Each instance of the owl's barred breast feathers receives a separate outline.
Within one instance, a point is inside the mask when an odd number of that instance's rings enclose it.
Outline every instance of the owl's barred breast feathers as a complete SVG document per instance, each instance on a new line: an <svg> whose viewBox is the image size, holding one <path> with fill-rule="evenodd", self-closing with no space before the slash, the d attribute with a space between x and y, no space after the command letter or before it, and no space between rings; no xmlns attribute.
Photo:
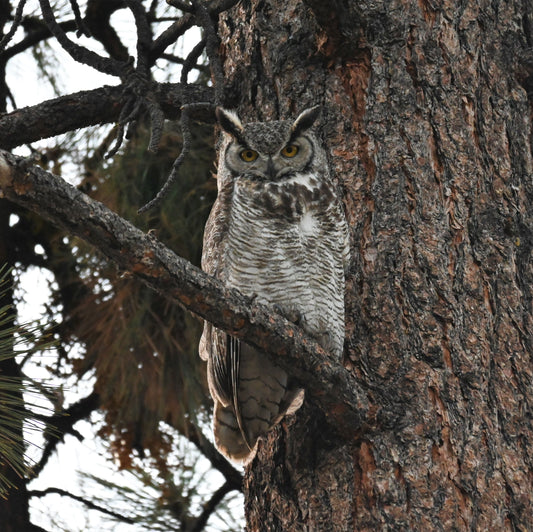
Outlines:
<svg viewBox="0 0 533 532"><path fill-rule="evenodd" d="M223 281L226 285L275 308L310 334L329 352L340 358L342 354L344 335L344 272L349 256L347 223L331 179L325 150L310 129L318 116L318 107L302 112L295 121L259 122L243 125L236 114L219 108L217 112L218 121L225 133L217 172L218 196L205 228L202 268ZM200 354L208 363L209 388L215 403L214 424L215 441L222 453L235 460L250 460L259 437L263 435L285 415L297 411L303 400L303 392L293 385L289 376L263 353L226 335L206 322L200 345Z"/></svg>

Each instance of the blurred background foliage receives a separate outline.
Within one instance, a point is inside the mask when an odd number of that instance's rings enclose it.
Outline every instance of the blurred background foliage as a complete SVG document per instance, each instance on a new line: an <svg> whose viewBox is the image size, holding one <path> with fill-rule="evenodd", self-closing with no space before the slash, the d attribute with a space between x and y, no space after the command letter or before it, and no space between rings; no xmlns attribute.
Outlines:
<svg viewBox="0 0 533 532"><path fill-rule="evenodd" d="M242 530L242 501L239 472L218 455L208 437L211 406L203 363L197 352L202 323L168 299L152 291L107 261L94 249L27 210L0 198L0 265L8 265L0 301L0 530L13 523L17 515L29 528L67 531L121 530ZM182 136L177 123L167 121L157 154L147 151L150 134L148 115L140 115L116 156L105 157L113 142L114 128L108 125L88 127L18 148L15 153L33 157L43 168L59 176L164 243L176 253L199 267L204 225L216 195L214 126L192 122L192 147L168 196L160 206L139 216L138 209L158 193L182 147ZM95 72L85 67L82 87L77 79L80 65L69 60L45 29L38 0L26 1L20 28L0 58L0 113L86 88ZM100 51L135 54L136 28L130 13L121 0L62 0L53 3L54 14L72 39ZM183 59L201 37L200 29L193 27L171 45L152 67L152 76L160 82L179 80ZM62 484L63 468L75 467L63 458L75 439L98 456L98 466L80 458L76 489ZM184 14L162 0L143 1L154 34L161 32ZM106 30L98 37L75 36L74 3L93 30ZM207 86L210 73L203 55L189 74L189 82ZM0 29L10 28L18 1L0 0ZM35 321L23 327L22 321L28 312ZM94 86L104 85L107 81L99 79Z"/></svg>
<svg viewBox="0 0 533 532"><path fill-rule="evenodd" d="M94 256L94 251L77 240L74 246L87 290L72 312L66 326L73 324L72 333L76 338L85 339L85 356L74 365L80 376L94 368L96 375L96 388L106 415L105 436L114 435L115 451L125 466L128 462L132 449L147 449L156 454L162 443L158 427L160 420L184 433L183 419L209 406L204 368L197 354L201 323L177 305L157 294L123 272L117 272L114 266ZM211 176L214 157L213 128L196 123L193 130L193 149L180 171L180 177L159 210L138 216L137 210L157 193L170 171L171 165L180 152L182 141L179 133L170 125L164 134L160 150L154 155L146 151L149 135L147 128L139 127L122 152L112 161L88 161L81 188L144 231L154 230L154 235L179 255L199 266L201 254L203 228L216 194L216 182Z"/></svg>

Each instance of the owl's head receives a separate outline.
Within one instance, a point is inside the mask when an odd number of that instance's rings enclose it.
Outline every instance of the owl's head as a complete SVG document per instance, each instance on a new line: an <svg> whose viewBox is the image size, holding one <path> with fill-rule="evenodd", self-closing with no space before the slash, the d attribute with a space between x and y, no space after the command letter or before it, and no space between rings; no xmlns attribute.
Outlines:
<svg viewBox="0 0 533 532"><path fill-rule="evenodd" d="M320 106L315 106L304 111L293 121L254 122L243 125L237 114L219 107L215 110L220 127L231 137L224 155L225 163L234 175L242 175L257 179L272 181L277 181L299 172L305 171L312 163L316 144L314 138L309 131L320 112Z"/></svg>

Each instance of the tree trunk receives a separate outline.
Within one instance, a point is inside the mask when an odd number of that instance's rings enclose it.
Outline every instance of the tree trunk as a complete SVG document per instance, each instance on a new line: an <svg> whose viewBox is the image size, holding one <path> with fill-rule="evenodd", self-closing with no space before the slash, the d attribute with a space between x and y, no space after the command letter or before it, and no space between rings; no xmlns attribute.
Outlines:
<svg viewBox="0 0 533 532"><path fill-rule="evenodd" d="M369 1L267 0L260 2L243 2L220 18L219 29L230 101L245 119L286 119L312 104L323 104L322 131L342 190L351 229L352 262L347 281L347 316L345 365L368 394L380 422L375 431L353 426L353 441L340 440L308 404L293 418L272 432L245 473L248 530L525 530L533 529L533 385L533 271L531 257L533 245L532 101L533 93L533 9L530 0L498 1Z"/></svg>

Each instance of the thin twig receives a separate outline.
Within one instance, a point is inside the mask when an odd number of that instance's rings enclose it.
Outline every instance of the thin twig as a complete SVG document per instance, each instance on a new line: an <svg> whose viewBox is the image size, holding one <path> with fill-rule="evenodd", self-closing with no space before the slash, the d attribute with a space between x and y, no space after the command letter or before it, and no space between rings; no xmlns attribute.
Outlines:
<svg viewBox="0 0 533 532"><path fill-rule="evenodd" d="M29 490L27 494L31 497L42 497L51 494L58 494L72 499L82 503L90 509L97 510L118 520L130 524L135 524L135 520L96 504L85 498L71 493L60 488L53 487L49 487L43 490Z"/></svg>
<svg viewBox="0 0 533 532"><path fill-rule="evenodd" d="M98 407L99 403L99 397L94 391L90 395L82 399L68 408L42 420L51 427L51 431L45 433L46 441L41 458L37 464L31 468L30 474L30 478L36 478L43 469L57 446L63 439L66 434L77 434L74 425L79 421L88 417L88 415Z"/></svg>
<svg viewBox="0 0 533 532"><path fill-rule="evenodd" d="M147 14L142 4L139 0L125 0L125 2L133 14L137 31L137 72L144 76L148 75L150 66L148 63L148 56L150 52L152 40L152 32L148 21Z"/></svg>
<svg viewBox="0 0 533 532"><path fill-rule="evenodd" d="M190 129L189 110L183 107L181 117L181 126L183 142L181 153L174 162L170 173L165 183L154 198L138 210L139 215L159 205L163 199L164 199L171 187L177 179L178 175L178 171L185 158L189 153L192 140L192 135Z"/></svg>
<svg viewBox="0 0 533 532"><path fill-rule="evenodd" d="M133 96L127 99L122 108L117 123L115 143L106 155L107 158L111 158L117 153L123 142L125 126L132 118L138 109L137 101ZM125 93L129 90L129 86L125 86L124 93Z"/></svg>
<svg viewBox="0 0 533 532"><path fill-rule="evenodd" d="M226 495L234 489L229 482L225 482L222 486L218 488L207 502L202 505L202 511L200 515L194 519L189 521L184 528L188 532L199 532L203 531L209 518Z"/></svg>
<svg viewBox="0 0 533 532"><path fill-rule="evenodd" d="M151 65L155 62L165 50L169 46L175 43L179 37L183 35L187 30L194 26L195 20L192 14L186 14L167 28L158 36L153 40L150 58Z"/></svg>
<svg viewBox="0 0 533 532"><path fill-rule="evenodd" d="M27 0L20 0L19 4L18 4L13 22L9 30L0 41L0 53L2 52L7 44L12 38L21 22L22 18L23 11L26 1Z"/></svg>
<svg viewBox="0 0 533 532"><path fill-rule="evenodd" d="M39 0L44 21L61 46L78 62L90 66L99 71L113 76L122 77L124 74L129 64L125 62L120 62L108 57L104 57L71 41L56 20L52 9L49 0Z"/></svg>
<svg viewBox="0 0 533 532"><path fill-rule="evenodd" d="M52 34L48 27L41 21L39 21L43 26L33 30L21 40L8 48L1 53L2 60L6 61L11 58L28 49L40 42L52 36ZM65 31L72 31L76 29L76 24L75 20L69 20L59 23L59 26Z"/></svg>
<svg viewBox="0 0 533 532"><path fill-rule="evenodd" d="M189 419L186 419L185 436L190 442L194 444L201 453L210 461L211 465L221 473L225 478L227 483L231 484L231 488L242 492L242 486L243 478L241 473L229 462L223 457L213 444L204 434L200 428Z"/></svg>
<svg viewBox="0 0 533 532"><path fill-rule="evenodd" d="M198 23L204 31L204 37L206 41L206 51L211 69L213 78L213 82L215 93L215 104L219 105L223 103L224 85L224 74L222 64L218 53L219 43L218 38L216 33L216 29L208 9L204 3L197 0L191 0L195 8L195 15Z"/></svg>
<svg viewBox="0 0 533 532"><path fill-rule="evenodd" d="M74 14L77 27L77 36L79 37L82 35L90 36L90 33L82 18L79 6L76 0L69 0Z"/></svg>
<svg viewBox="0 0 533 532"><path fill-rule="evenodd" d="M150 93L147 98L145 103L150 116L151 128L151 133L148 149L152 153L157 153L161 139L163 131L165 117L161 108L151 93Z"/></svg>
<svg viewBox="0 0 533 532"><path fill-rule="evenodd" d="M197 68L197 61L201 55L205 47L206 42L204 38L196 44L183 62L183 66L181 72L181 83L186 85L188 82L188 75L192 69Z"/></svg>
<svg viewBox="0 0 533 532"><path fill-rule="evenodd" d="M189 112L188 108L182 107L181 122L180 120L183 142L181 152L174 162L172 169L165 183L154 198L138 210L139 215L159 205L165 197L178 176L178 171L190 149L190 145L192 140L192 136L190 131ZM181 83L186 85L188 73L190 69L187 63L189 60L195 63L201 51L199 51L200 45L203 50L204 43L201 40L193 49L187 58L182 69L181 76ZM152 138L149 145L152 146Z"/></svg>
<svg viewBox="0 0 533 532"><path fill-rule="evenodd" d="M151 58L152 64L164 52L167 47L176 42L176 40L195 24L195 18L191 12L187 13L161 33L154 41L152 45ZM215 0L209 4L207 8L210 14L214 16L232 7L237 4L239 0Z"/></svg>
<svg viewBox="0 0 533 532"><path fill-rule="evenodd" d="M168 4L181 10L181 11L190 13L194 13L194 7L188 3L182 0L167 0L167 4Z"/></svg>
<svg viewBox="0 0 533 532"><path fill-rule="evenodd" d="M170 54L164 54L166 53L160 55L159 59L163 59L169 62L182 65L184 64L186 59ZM196 63L196 64L192 66L190 70L197 70L203 73L207 73L210 72L208 65L200 64Z"/></svg>

